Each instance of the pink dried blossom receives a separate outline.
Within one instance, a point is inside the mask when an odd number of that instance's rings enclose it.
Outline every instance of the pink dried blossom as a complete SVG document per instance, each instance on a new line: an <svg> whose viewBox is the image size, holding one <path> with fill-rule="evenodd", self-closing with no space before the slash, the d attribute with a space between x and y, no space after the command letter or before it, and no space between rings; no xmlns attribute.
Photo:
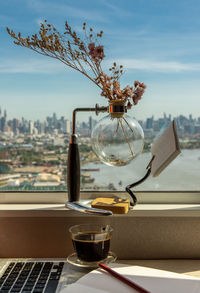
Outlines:
<svg viewBox="0 0 200 293"><path fill-rule="evenodd" d="M127 98L132 96L133 94L133 87L130 87L128 84L123 90L123 95Z"/></svg>
<svg viewBox="0 0 200 293"><path fill-rule="evenodd" d="M88 46L88 49L91 51L93 51L95 47L95 44L94 43L90 43ZM89 53L90 55L90 52Z"/></svg>
<svg viewBox="0 0 200 293"><path fill-rule="evenodd" d="M89 52L89 54L95 62L99 62L105 57L104 52L104 47L102 46L96 46L96 48L94 43L90 43L88 46Z"/></svg>
<svg viewBox="0 0 200 293"><path fill-rule="evenodd" d="M134 93L132 97L134 105L137 105L138 102L142 97L144 93L146 86L144 83L140 83L139 81L135 81L134 86L135 84L135 88Z"/></svg>
<svg viewBox="0 0 200 293"><path fill-rule="evenodd" d="M103 72L102 72L96 80L98 83L98 84L102 84L104 89L106 88L110 89L112 84L111 82L111 78Z"/></svg>
<svg viewBox="0 0 200 293"><path fill-rule="evenodd" d="M134 83L134 86L137 87L140 83L137 79Z"/></svg>
<svg viewBox="0 0 200 293"><path fill-rule="evenodd" d="M105 57L104 52L103 46L98 46L94 48L94 56L93 57L98 60L99 58L101 60Z"/></svg>

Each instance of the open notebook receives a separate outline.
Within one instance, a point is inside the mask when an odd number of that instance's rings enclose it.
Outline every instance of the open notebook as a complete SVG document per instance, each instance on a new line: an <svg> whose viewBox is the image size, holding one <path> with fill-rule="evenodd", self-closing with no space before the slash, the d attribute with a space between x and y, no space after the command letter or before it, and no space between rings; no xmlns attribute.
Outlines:
<svg viewBox="0 0 200 293"><path fill-rule="evenodd" d="M200 279L184 275L161 270L138 266L132 266L120 264L115 264L109 265L119 273L125 276L152 293L200 293ZM84 293L131 293L138 292L134 290L134 289L123 283L106 272L98 269L91 272L80 279L75 283L66 287L66 288L61 290L61 293L75 293L79 292Z"/></svg>
<svg viewBox="0 0 200 293"><path fill-rule="evenodd" d="M175 121L173 120L172 122L166 130L156 139L151 148L152 158L154 155L154 158L152 162L151 171L152 176L155 177L159 175L169 164L170 162L176 158L181 151L180 150L179 142L176 127Z"/></svg>

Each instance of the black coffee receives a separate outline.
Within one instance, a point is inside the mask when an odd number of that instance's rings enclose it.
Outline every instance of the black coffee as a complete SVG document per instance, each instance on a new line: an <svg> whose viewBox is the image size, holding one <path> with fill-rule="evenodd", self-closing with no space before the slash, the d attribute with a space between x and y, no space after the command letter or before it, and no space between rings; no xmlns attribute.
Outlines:
<svg viewBox="0 0 200 293"><path fill-rule="evenodd" d="M108 255L110 244L110 239L103 239L98 239L98 237L95 237L94 232L88 232L86 233L82 233L75 236L72 240L75 250L77 253L78 258L83 261L90 262L99 261L105 259ZM97 231L96 235L100 234Z"/></svg>

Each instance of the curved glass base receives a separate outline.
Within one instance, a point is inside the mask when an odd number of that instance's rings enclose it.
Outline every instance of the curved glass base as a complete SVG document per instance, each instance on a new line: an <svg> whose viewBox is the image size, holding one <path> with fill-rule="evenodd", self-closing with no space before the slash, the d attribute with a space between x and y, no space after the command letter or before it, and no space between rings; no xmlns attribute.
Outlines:
<svg viewBox="0 0 200 293"><path fill-rule="evenodd" d="M117 258L116 254L110 251L108 254L108 257L106 259L96 262L87 262L79 260L76 253L74 253L68 256L67 259L67 260L70 264L75 265L80 267L97 268L99 263L102 263L107 264L115 261Z"/></svg>

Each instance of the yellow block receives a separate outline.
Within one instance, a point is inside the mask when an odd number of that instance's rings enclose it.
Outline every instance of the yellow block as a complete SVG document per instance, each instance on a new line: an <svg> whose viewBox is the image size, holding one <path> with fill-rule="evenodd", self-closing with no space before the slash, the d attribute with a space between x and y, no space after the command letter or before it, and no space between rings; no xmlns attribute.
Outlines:
<svg viewBox="0 0 200 293"><path fill-rule="evenodd" d="M130 205L130 201L128 200L115 197L114 198L108 197L110 198L105 198L101 197L103 198L97 198L93 201L91 205L93 208L109 210L113 212L115 214L124 214L128 213Z"/></svg>

